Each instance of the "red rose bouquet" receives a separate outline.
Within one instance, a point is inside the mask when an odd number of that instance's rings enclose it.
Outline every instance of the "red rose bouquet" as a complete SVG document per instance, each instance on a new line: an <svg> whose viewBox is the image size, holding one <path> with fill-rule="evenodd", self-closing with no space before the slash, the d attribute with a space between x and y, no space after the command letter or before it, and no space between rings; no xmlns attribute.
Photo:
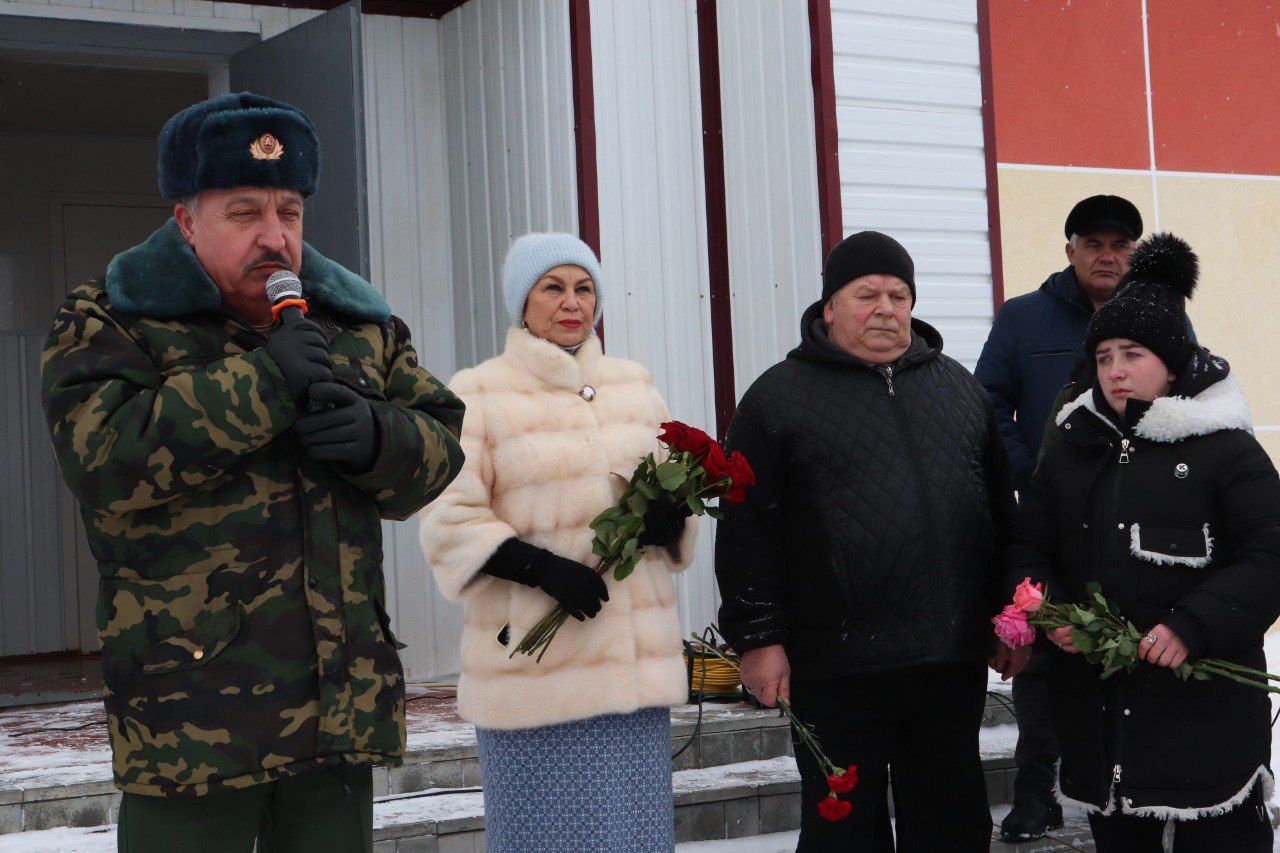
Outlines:
<svg viewBox="0 0 1280 853"><path fill-rule="evenodd" d="M754 475L746 459L736 451L727 457L721 446L705 432L677 421L663 423L658 438L670 451L662 463L651 453L642 458L617 503L599 514L590 525L595 534L591 551L600 559L594 569L599 575L613 570L615 580L621 581L633 572L644 551L638 540L644 528L644 515L651 501L666 499L685 504L693 515L721 516L719 508L706 505L708 500L717 499L731 503L742 503L747 488L755 482ZM539 662L560 628L570 617L558 604L548 612L515 647L511 654L537 655Z"/></svg>

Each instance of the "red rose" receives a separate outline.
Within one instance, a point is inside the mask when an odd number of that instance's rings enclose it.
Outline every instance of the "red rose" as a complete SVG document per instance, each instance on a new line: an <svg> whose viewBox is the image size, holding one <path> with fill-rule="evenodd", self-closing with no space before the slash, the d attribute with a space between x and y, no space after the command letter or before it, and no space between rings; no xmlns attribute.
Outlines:
<svg viewBox="0 0 1280 853"><path fill-rule="evenodd" d="M833 822L839 821L845 819L852 812L852 804L848 802L840 800L833 795L831 795L821 801L818 807L819 812L822 817Z"/></svg>
<svg viewBox="0 0 1280 853"><path fill-rule="evenodd" d="M837 775L828 775L827 780L830 791L834 794L845 794L851 792L858 783L859 779L856 766L850 766L847 770Z"/></svg>
<svg viewBox="0 0 1280 853"><path fill-rule="evenodd" d="M700 463L706 474L708 484L713 484L730 476L729 462L726 458L723 450L718 443L711 442L706 451Z"/></svg>
<svg viewBox="0 0 1280 853"><path fill-rule="evenodd" d="M672 451L692 453L696 456L705 453L711 445L715 444L714 440L705 432L678 421L671 421L660 424L662 431L658 437L659 441L667 445Z"/></svg>
<svg viewBox="0 0 1280 853"><path fill-rule="evenodd" d="M744 501L747 488L755 483L754 472L745 457L739 451L734 451L728 461L727 468L727 475L731 478L732 484L722 500L731 503L740 503Z"/></svg>

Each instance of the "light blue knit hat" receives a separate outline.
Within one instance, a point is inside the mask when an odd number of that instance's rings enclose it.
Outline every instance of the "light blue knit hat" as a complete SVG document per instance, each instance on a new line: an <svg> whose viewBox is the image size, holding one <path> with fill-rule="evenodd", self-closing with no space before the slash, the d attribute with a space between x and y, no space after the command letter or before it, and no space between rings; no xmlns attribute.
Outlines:
<svg viewBox="0 0 1280 853"><path fill-rule="evenodd" d="M598 324L603 310L602 277L598 260L591 248L576 236L561 232L527 233L514 241L509 249L504 263L503 284L504 298L513 325L521 325L528 295L536 283L549 270L564 263L581 266L591 277L595 285L596 301L593 325Z"/></svg>

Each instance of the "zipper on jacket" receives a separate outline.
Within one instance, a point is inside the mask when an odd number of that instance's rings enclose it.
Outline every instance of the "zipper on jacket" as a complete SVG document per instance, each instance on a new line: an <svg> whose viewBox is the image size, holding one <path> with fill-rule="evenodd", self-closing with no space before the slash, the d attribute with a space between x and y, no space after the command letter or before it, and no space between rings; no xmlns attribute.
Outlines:
<svg viewBox="0 0 1280 853"><path fill-rule="evenodd" d="M887 365L878 369L886 383L891 408L897 421L906 446L921 497L921 506L924 523L927 553L929 564L933 605L936 621L940 623L943 617L938 590L938 576L940 569L937 557L938 549L926 478L909 428L909 424L897 400L893 380L893 365Z"/></svg>
<svg viewBox="0 0 1280 853"><path fill-rule="evenodd" d="M1108 806L1114 801L1119 809L1122 769L1122 751L1124 718L1122 710L1125 706L1125 699L1122 681L1117 681L1114 685L1111 706L1113 718L1115 720L1113 746L1115 763L1113 767ZM1122 438L1117 467L1114 471L1111 513L1111 524L1106 534L1110 536L1118 536L1122 534L1124 522L1120 518L1122 483L1121 473L1124 469L1120 466L1128 464L1132 445L1130 438ZM1106 559L1102 565L1109 570L1108 575L1115 576L1116 545L1106 547ZM1099 582L1105 592L1108 587L1100 570Z"/></svg>

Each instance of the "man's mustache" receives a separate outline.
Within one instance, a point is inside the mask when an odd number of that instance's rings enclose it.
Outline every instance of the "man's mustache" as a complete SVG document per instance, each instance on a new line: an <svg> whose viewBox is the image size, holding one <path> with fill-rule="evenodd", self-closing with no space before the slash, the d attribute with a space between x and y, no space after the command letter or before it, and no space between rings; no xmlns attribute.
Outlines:
<svg viewBox="0 0 1280 853"><path fill-rule="evenodd" d="M287 269L291 269L292 265L290 260L287 255L277 252L269 252L264 254L245 267L244 273L247 274L257 267L267 264L277 264Z"/></svg>

